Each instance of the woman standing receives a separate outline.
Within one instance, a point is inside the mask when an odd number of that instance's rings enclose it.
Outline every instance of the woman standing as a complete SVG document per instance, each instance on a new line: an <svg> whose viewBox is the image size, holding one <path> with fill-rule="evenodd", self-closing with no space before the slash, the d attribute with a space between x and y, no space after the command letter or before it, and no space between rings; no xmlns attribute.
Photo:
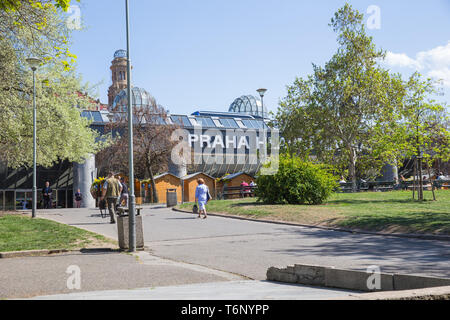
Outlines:
<svg viewBox="0 0 450 320"><path fill-rule="evenodd" d="M199 215L198 218L202 218L201 217L202 212L204 215L204 219L206 219L207 218L206 205L210 198L209 189L205 184L205 181L202 179L198 179L197 181L199 185L197 186L195 194L195 200L198 206L199 212L198 211Z"/></svg>
<svg viewBox="0 0 450 320"><path fill-rule="evenodd" d="M79 188L75 194L76 209L77 208L81 208L82 199L82 195L80 190Z"/></svg>

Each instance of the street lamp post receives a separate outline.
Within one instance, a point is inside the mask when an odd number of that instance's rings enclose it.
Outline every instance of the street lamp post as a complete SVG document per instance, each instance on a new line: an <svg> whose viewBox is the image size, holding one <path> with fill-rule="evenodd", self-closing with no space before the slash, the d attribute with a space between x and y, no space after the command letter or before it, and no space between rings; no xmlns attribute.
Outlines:
<svg viewBox="0 0 450 320"><path fill-rule="evenodd" d="M259 94L261 98L261 102L262 106L261 107L262 116L264 119L264 103L263 99L265 94L267 91L267 89L261 88L262 89L258 89L257 91ZM259 116L259 109L257 112Z"/></svg>
<svg viewBox="0 0 450 320"><path fill-rule="evenodd" d="M28 58L26 61L30 66L33 72L33 177L32 200L32 218L36 218L37 200L37 164L36 166L37 158L37 145L36 132L37 134L36 125L36 112L37 114L36 105L36 93L35 76L35 72L42 61L38 58Z"/></svg>
<svg viewBox="0 0 450 320"><path fill-rule="evenodd" d="M131 72L130 51L129 28L129 1L127 0L125 1L126 7L126 30L127 52L127 74L128 118L129 144L129 214L129 252L136 252L136 212L135 210L136 204L134 182L134 174L133 151L133 112L131 82Z"/></svg>

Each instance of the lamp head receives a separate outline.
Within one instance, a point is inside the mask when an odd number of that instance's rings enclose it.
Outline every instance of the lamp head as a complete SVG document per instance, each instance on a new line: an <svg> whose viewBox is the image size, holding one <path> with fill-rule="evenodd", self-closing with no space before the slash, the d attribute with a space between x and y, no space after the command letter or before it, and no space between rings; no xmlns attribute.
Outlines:
<svg viewBox="0 0 450 320"><path fill-rule="evenodd" d="M267 91L267 89L261 88L262 89L258 89L257 91L261 97L265 97L264 96Z"/></svg>
<svg viewBox="0 0 450 320"><path fill-rule="evenodd" d="M30 66L33 71L35 71L39 66L42 62L42 60L38 58L35 57L31 57L26 59L27 62Z"/></svg>

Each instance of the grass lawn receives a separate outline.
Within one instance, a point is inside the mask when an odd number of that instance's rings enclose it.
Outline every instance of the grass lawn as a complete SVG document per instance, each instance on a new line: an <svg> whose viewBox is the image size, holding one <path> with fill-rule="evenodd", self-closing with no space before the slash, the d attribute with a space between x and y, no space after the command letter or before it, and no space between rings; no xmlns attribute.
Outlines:
<svg viewBox="0 0 450 320"><path fill-rule="evenodd" d="M28 217L15 214L7 214L5 215L0 215L0 252L48 249L50 250L59 249L75 249L88 248L93 246L100 247L109 243L110 241L100 235L76 228L55 222L43 219L32 219Z"/></svg>
<svg viewBox="0 0 450 320"><path fill-rule="evenodd" d="M376 231L409 233L450 234L450 190L440 190L436 192L437 201L431 201L432 197L431 191L424 193L427 200L422 203L412 200L412 192L408 191L382 192L370 192L350 194L338 193L333 195L326 204L313 206L303 205L267 205L257 202L255 198L249 198L236 200L216 201L210 201L206 209L210 212L228 214L266 220L272 220L319 226L340 227ZM184 204L178 207L187 210L192 210L192 204Z"/></svg>

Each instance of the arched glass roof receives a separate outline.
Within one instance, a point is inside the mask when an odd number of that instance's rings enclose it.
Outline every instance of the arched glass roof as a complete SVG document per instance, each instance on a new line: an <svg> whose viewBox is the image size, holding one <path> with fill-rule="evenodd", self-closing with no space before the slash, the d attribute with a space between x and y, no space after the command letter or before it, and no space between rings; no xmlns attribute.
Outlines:
<svg viewBox="0 0 450 320"><path fill-rule="evenodd" d="M127 56L127 51L125 50L120 49L122 50L117 50L114 54L114 58L126 58Z"/></svg>
<svg viewBox="0 0 450 320"><path fill-rule="evenodd" d="M132 87L132 95L133 99L132 102L134 108L148 108L156 104L155 100L146 90L136 87ZM112 112L127 112L128 108L127 89L124 89L115 97L112 108Z"/></svg>
<svg viewBox="0 0 450 320"><path fill-rule="evenodd" d="M238 113L247 115L251 115L257 117L268 118L268 114L266 106L263 108L261 100L251 95L245 95L238 98L232 103L229 109L229 112Z"/></svg>

